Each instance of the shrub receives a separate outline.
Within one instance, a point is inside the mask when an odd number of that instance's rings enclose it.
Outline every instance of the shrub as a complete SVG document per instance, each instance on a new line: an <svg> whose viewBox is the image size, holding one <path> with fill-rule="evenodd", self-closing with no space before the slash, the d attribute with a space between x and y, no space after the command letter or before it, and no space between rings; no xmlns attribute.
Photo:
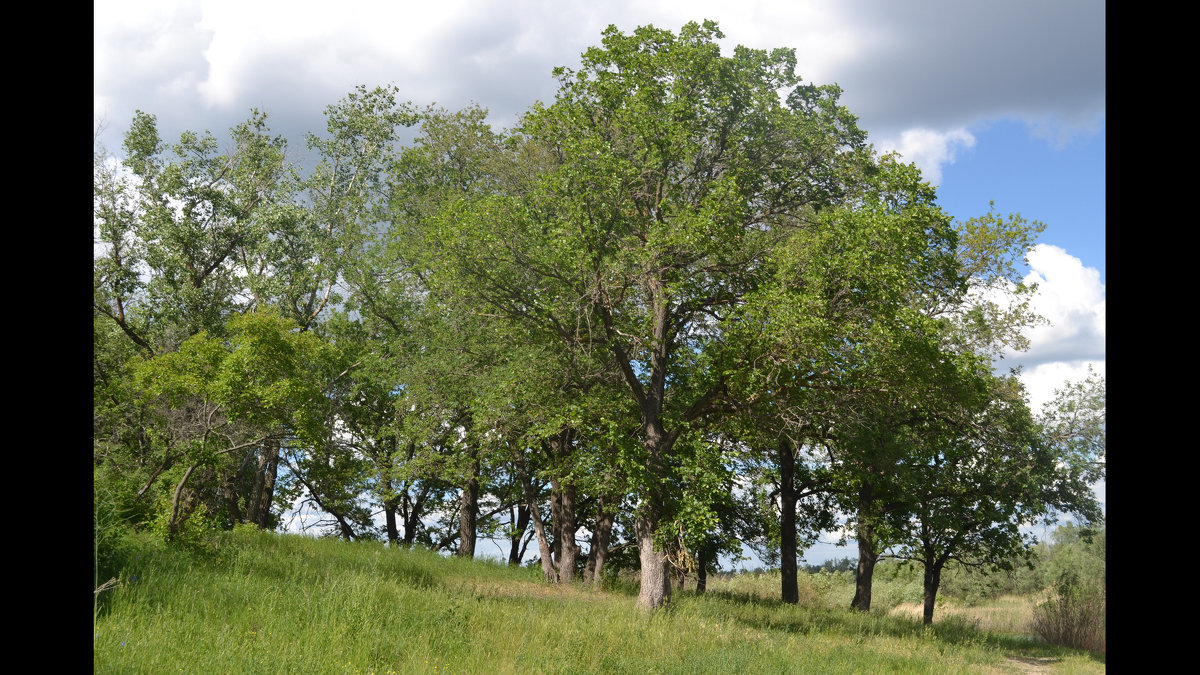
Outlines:
<svg viewBox="0 0 1200 675"><path fill-rule="evenodd" d="M1065 575L1054 587L1050 598L1035 607L1031 627L1033 632L1049 643L1101 652L1105 652L1105 589L1100 583L1084 584L1074 575Z"/></svg>

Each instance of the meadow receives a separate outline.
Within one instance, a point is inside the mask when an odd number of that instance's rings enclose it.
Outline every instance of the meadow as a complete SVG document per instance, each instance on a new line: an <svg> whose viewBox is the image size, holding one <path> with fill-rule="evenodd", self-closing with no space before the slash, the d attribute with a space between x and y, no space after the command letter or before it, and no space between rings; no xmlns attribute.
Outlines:
<svg viewBox="0 0 1200 675"><path fill-rule="evenodd" d="M941 606L933 627L924 627L905 599L908 580L878 580L879 607L866 614L846 609L852 584L843 573L801 574L801 602L795 606L779 602L777 573L710 577L708 593L697 594L690 579L665 610L648 615L635 611L636 581L612 575L601 589L542 582L537 570L485 561L450 558L422 550L389 548L380 543L318 539L239 528L185 548L164 546L147 537L123 542L121 573L115 584L95 594L94 669L96 673L352 673L357 675L399 673L788 673L1105 672L1105 654L1045 644L1020 632L1025 599L1001 598L955 609L953 601Z"/></svg>

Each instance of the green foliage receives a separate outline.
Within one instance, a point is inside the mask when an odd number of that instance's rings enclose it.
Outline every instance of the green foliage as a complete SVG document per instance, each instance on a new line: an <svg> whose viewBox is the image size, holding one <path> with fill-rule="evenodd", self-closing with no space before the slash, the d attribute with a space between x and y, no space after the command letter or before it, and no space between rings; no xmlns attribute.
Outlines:
<svg viewBox="0 0 1200 675"><path fill-rule="evenodd" d="M1089 364L1087 377L1080 381L1065 383L1063 387L1055 390L1055 397L1044 405L1040 420L1046 443L1057 449L1069 473L1064 483L1064 488L1077 490L1079 485L1092 483L1105 478L1106 460L1106 378L1093 372ZM1098 514L1094 511L1080 510L1080 515L1094 520ZM1096 505L1088 505L1094 510Z"/></svg>
<svg viewBox="0 0 1200 675"><path fill-rule="evenodd" d="M153 516L152 500L135 500L131 498L140 486L136 484L141 478L136 474L118 472L104 465L94 468L93 495L94 520L93 524L94 566L96 585L114 577L119 577L145 543L138 533L136 525L150 520Z"/></svg>
<svg viewBox="0 0 1200 675"><path fill-rule="evenodd" d="M948 561L1004 568L1025 545L1017 525L1055 510L1100 522L1087 488L1105 472L1103 377L1070 385L1035 422L1012 379L991 377L989 356L1024 343L1020 330L1036 322L1016 270L1043 225L992 213L954 225L915 166L873 152L835 85L803 84L793 50L736 48L723 56L715 21L670 31L644 25L627 34L611 26L573 69L557 68L558 91L551 105L535 104L511 131L493 130L482 107L451 111L399 102L396 87L360 87L327 109L325 133L305 138L318 163L305 175L257 110L220 141L207 131L162 140L155 116L137 111L126 134L121 163L94 151L94 439L97 569L119 570L135 537L152 531L198 550L214 531L250 523L270 529L281 509L301 498L330 516L331 532L346 538L373 539L376 508L403 519L407 541L447 550L458 546L457 502L463 499L484 536L520 536L517 511L536 507L559 557L573 541L571 523L591 530L600 503L616 516L608 576L643 564L635 545L654 548L651 563L693 570L700 555L738 554L746 542L774 561L780 544L781 440L791 444L800 546L848 512L861 541L940 569ZM881 579L878 608L913 601L913 577ZM960 596L983 595L984 582L948 581ZM401 148L400 129L421 122L419 135ZM1051 566L1082 567L1058 548ZM828 579L803 587L816 598Z"/></svg>
<svg viewBox="0 0 1200 675"><path fill-rule="evenodd" d="M1053 587L1049 598L1035 607L1031 629L1048 643L1101 652L1106 651L1106 596L1103 584L1092 580L1083 580L1073 574L1065 574Z"/></svg>

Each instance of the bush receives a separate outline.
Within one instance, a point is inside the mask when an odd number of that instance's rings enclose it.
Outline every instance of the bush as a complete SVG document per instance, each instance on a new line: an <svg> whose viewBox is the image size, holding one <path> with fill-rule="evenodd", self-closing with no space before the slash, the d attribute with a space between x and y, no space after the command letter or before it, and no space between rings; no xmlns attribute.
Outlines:
<svg viewBox="0 0 1200 675"><path fill-rule="evenodd" d="M1101 652L1105 652L1105 589L1100 583L1084 584L1075 575L1066 575L1055 585L1051 597L1035 607L1031 627L1033 632L1049 643Z"/></svg>

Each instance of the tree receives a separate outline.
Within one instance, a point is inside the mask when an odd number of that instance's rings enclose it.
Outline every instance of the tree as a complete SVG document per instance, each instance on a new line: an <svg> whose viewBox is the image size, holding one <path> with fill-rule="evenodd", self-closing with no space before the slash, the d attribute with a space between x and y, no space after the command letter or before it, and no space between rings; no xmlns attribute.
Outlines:
<svg viewBox="0 0 1200 675"><path fill-rule="evenodd" d="M916 169L885 155L860 168L862 175L847 186L846 202L827 207L812 216L764 261L773 276L748 297L727 334L730 391L750 433L751 445L764 450L760 463L784 525L778 529L784 601L796 599L797 505L805 502L804 531L809 537L833 519L833 498L841 499L844 510L859 513L863 565L859 579L869 584L873 530L868 504L877 502L875 475L904 452L871 427L884 419L882 409L908 395L910 404L927 391L912 376L927 371L939 358L933 322L912 306L911 297L938 299L964 291L954 256L955 237L948 217L936 206L933 188L922 182Z"/></svg>
<svg viewBox="0 0 1200 675"><path fill-rule="evenodd" d="M1096 374L1089 365L1087 377L1080 381L1065 383L1062 388L1056 389L1054 398L1045 404L1039 419L1044 443L1054 448L1068 472L1062 486L1069 492L1088 494L1079 486L1105 479L1106 472L1106 378Z"/></svg>
<svg viewBox="0 0 1200 675"><path fill-rule="evenodd" d="M1027 551L1028 537L1020 532L1020 526L1044 514L1047 507L1042 485L1051 480L1055 469L1052 455L1038 446L1035 428L1016 378L995 378L982 371L980 377L992 380L983 396L974 395L964 398L958 411L949 409L940 420L921 420L901 432L912 454L895 475L904 485L905 507L894 514L896 538L892 556L919 562L924 568L924 623L931 623L943 569L949 561L972 567L1009 568L1014 557Z"/></svg>
<svg viewBox="0 0 1200 675"><path fill-rule="evenodd" d="M1037 289L1020 284L1015 262L1026 254L1044 225L1029 223L1016 214L1004 219L990 212L985 216L956 224L953 245L954 264L931 286L896 284L906 316L902 330L885 340L876 341L877 381L888 384L861 409L869 411L853 436L869 444L852 443L850 481L857 518L856 531L860 553L853 607L866 611L870 606L871 577L875 561L890 546L908 537L904 524L914 508L904 478L924 442L914 430L950 427L965 429L981 398L974 393L986 389L987 378L976 364L996 357L1006 348L1022 349L1027 346L1022 330L1042 320L1029 310L1030 295ZM1011 503L990 514L998 518L1017 504ZM1021 501L1035 497L1009 492L1006 498Z"/></svg>
<svg viewBox="0 0 1200 675"><path fill-rule="evenodd" d="M635 530L641 552L642 588L637 605L647 610L661 606L669 597L665 541L671 540L675 506L668 491L674 447L680 436L718 402L726 386L711 357L726 321L763 276L759 261L792 229L822 206L840 199L845 168L863 139L831 87L797 86L792 51L739 49L723 58L715 40L722 35L713 22L687 24L679 34L646 26L626 36L612 26L604 32L603 46L585 51L580 70L557 69L560 86L554 105L533 109L519 130L532 146L549 152L554 163L538 176L536 189L523 197L486 196L460 206L446 222L453 264L474 281L473 288L504 315L538 324L583 325L589 329L582 344L603 346L641 418L637 482L639 504ZM786 104L776 93L791 88Z"/></svg>

